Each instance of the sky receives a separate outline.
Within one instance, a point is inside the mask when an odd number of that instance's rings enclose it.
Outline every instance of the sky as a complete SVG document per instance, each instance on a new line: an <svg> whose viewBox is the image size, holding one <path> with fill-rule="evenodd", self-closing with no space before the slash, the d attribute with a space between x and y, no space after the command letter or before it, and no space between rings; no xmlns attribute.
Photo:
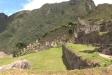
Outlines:
<svg viewBox="0 0 112 75"><path fill-rule="evenodd" d="M65 1L70 1L68 0L0 0L0 13L7 13L5 14L10 15L18 11L25 10L31 10L39 8L46 3L57 3ZM94 1L96 5L106 3L112 4L112 0L92 0Z"/></svg>

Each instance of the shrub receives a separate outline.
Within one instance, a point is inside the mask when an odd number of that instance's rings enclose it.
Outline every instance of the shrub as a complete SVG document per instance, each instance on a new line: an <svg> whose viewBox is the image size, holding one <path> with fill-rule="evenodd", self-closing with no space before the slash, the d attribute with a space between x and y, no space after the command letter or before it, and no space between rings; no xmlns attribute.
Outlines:
<svg viewBox="0 0 112 75"><path fill-rule="evenodd" d="M13 57L17 57L25 54L25 51L22 49L26 47L26 44L21 42L20 42L16 44L15 48L13 48L12 55L13 53Z"/></svg>

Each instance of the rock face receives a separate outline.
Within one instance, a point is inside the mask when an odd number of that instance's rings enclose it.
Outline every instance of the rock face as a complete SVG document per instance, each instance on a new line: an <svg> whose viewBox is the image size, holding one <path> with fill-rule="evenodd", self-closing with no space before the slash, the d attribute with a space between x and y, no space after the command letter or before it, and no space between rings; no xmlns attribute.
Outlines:
<svg viewBox="0 0 112 75"><path fill-rule="evenodd" d="M84 3L86 5L86 9L89 11L93 10L94 8L95 10L95 5L93 1L91 0L70 0L70 4L74 5L78 5L82 3Z"/></svg>

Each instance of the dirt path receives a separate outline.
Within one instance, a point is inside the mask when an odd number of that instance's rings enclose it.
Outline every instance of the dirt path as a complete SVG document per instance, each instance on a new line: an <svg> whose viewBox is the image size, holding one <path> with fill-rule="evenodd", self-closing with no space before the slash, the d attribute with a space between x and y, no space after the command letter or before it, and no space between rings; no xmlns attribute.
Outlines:
<svg viewBox="0 0 112 75"><path fill-rule="evenodd" d="M107 55L99 53L100 56L105 58L110 59L112 60L112 56Z"/></svg>

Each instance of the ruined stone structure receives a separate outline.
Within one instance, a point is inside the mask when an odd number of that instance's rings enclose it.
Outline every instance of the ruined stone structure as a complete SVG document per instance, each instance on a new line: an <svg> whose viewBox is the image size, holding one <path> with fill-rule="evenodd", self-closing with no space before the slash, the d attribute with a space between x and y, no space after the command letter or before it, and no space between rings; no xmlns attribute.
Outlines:
<svg viewBox="0 0 112 75"><path fill-rule="evenodd" d="M111 38L112 33L111 35L112 31L112 20L98 20L100 21L94 20L89 20L91 21L87 20L89 21L83 20L79 18L78 21L78 25L80 26L77 26L74 33L76 37L75 36L77 42L78 40L78 43L83 43L88 44L86 43L94 44L92 43L101 44L111 44L112 43Z"/></svg>
<svg viewBox="0 0 112 75"><path fill-rule="evenodd" d="M71 50L64 45L62 46L63 54L63 61L66 66L68 70L79 69L89 68L93 67L100 66L98 63L85 60L84 60L79 56L73 52L71 51L73 50Z"/></svg>
<svg viewBox="0 0 112 75"><path fill-rule="evenodd" d="M100 25L95 24L91 24L89 21L83 20L79 18L78 17L78 21L77 32L85 32L85 34L92 33L90 32L100 31Z"/></svg>
<svg viewBox="0 0 112 75"><path fill-rule="evenodd" d="M89 43L87 44L92 43L100 43L105 39L101 39L101 38L98 33L99 32L100 32L103 27L101 26L107 26L103 28L110 27L108 26L112 23L109 21L108 20L108 25L104 25L106 24L101 22L99 24L99 21L94 23L93 23L89 21L88 21L78 18L78 22L76 23L71 27L67 27L65 26L55 29L49 33L48 32L45 36L44 34L44 37L40 39L35 41L35 42L28 45L27 48L24 48L24 51L27 50L25 51L34 50L38 51L41 50L48 48L60 46L64 43L67 42L74 42L72 43L76 42L83 43ZM72 32L74 33L70 34L72 30Z"/></svg>
<svg viewBox="0 0 112 75"><path fill-rule="evenodd" d="M86 34L97 31L101 30L100 29L100 27L96 25L81 25L79 29L80 32L84 31L85 33Z"/></svg>
<svg viewBox="0 0 112 75"><path fill-rule="evenodd" d="M33 43L29 44L25 49L24 47L24 51L38 51L43 50L49 48L61 46L62 44L68 42L72 42L70 43L74 42L74 35L73 34L69 34L69 30L71 30L67 27L61 27L63 28L58 28L56 31L56 29L53 31L52 31L48 34L39 40L37 40Z"/></svg>

